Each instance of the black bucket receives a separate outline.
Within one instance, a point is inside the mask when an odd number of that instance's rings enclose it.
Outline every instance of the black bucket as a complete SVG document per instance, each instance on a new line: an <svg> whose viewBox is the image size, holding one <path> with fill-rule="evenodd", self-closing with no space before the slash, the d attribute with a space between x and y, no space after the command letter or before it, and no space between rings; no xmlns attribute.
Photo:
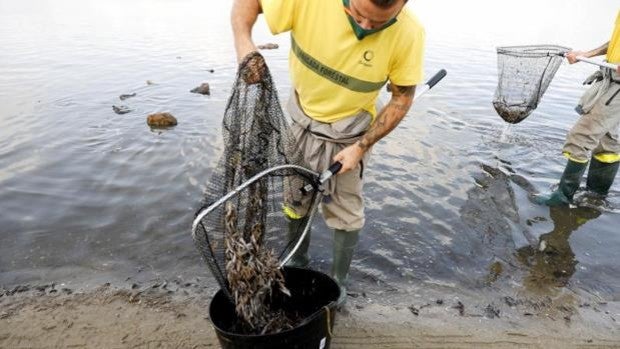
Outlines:
<svg viewBox="0 0 620 349"><path fill-rule="evenodd" d="M251 335L234 333L230 332L238 321L234 306L221 290L216 293L211 302L209 312L219 341L223 349L260 349L264 348L283 349L323 349L329 348L336 310L336 302L340 293L339 287L333 279L322 273L308 269L284 267L283 271L286 287L291 291L291 297L283 297L281 308L286 311L293 311L299 314L303 320L295 328L277 333L262 335Z"/></svg>

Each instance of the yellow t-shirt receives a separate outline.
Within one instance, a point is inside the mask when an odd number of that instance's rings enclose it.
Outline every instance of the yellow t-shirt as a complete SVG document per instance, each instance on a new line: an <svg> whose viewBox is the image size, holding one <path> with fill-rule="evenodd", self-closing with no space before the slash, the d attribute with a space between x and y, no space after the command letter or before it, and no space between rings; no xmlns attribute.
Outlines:
<svg viewBox="0 0 620 349"><path fill-rule="evenodd" d="M306 114L318 121L330 123L357 113L362 109L376 115L375 105L380 89L389 79L394 85L409 86L420 84L423 77L423 56L425 32L419 21L408 9L404 9L397 17L396 23L381 31L368 36L361 40L356 37L345 13L342 0L261 0L262 9L271 32L275 34L291 31L291 50L289 54L289 67L293 85L299 96L301 106Z"/></svg>
<svg viewBox="0 0 620 349"><path fill-rule="evenodd" d="M620 10L618 13L615 24L615 27L611 38L609 44L606 58L608 62L616 64L620 64Z"/></svg>

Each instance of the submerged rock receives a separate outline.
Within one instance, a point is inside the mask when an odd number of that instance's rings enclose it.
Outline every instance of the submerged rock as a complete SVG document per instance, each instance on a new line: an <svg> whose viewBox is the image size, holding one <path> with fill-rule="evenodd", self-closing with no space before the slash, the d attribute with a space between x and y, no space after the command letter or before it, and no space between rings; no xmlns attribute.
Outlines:
<svg viewBox="0 0 620 349"><path fill-rule="evenodd" d="M205 95L210 95L210 87L208 83L202 83L201 85L191 90L190 92L195 93L197 93Z"/></svg>
<svg viewBox="0 0 620 349"><path fill-rule="evenodd" d="M258 45L257 48L262 50L277 49L279 48L279 45L274 43L268 43L266 44Z"/></svg>
<svg viewBox="0 0 620 349"><path fill-rule="evenodd" d="M112 108L115 113L120 115L128 113L132 111L129 107L122 105L119 106L113 105Z"/></svg>
<svg viewBox="0 0 620 349"><path fill-rule="evenodd" d="M169 127L177 125L177 120L172 114L165 112L161 113L156 113L152 114L147 117L147 124L152 127Z"/></svg>

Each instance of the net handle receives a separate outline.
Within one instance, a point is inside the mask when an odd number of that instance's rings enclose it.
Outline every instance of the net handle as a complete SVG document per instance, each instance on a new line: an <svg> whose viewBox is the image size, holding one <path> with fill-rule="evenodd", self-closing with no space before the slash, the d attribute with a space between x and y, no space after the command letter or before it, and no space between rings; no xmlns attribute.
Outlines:
<svg viewBox="0 0 620 349"><path fill-rule="evenodd" d="M619 66L611 63L594 60L585 57L579 56L575 58L579 61L583 62L600 66L600 67L604 67L609 68L613 70L617 70Z"/></svg>
<svg viewBox="0 0 620 349"><path fill-rule="evenodd" d="M615 71L618 69L618 65L606 62L596 60L592 59L582 56L577 56L576 59L578 61L587 63L611 69ZM560 55L565 58L567 53L561 53Z"/></svg>

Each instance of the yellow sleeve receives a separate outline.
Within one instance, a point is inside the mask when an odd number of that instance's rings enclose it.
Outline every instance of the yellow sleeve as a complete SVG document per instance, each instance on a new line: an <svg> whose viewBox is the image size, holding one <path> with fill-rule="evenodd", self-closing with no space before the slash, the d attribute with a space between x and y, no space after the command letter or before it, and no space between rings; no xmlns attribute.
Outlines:
<svg viewBox="0 0 620 349"><path fill-rule="evenodd" d="M391 83L400 86L412 86L421 83L423 79L423 67L425 39L425 30L420 25L405 42L394 61L391 67L388 77Z"/></svg>
<svg viewBox="0 0 620 349"><path fill-rule="evenodd" d="M606 58L608 62L616 64L620 63L620 11L618 11L617 17L610 41L608 47Z"/></svg>
<svg viewBox="0 0 620 349"><path fill-rule="evenodd" d="M270 30L274 35L291 30L294 27L296 10L297 0L260 0L262 10Z"/></svg>

